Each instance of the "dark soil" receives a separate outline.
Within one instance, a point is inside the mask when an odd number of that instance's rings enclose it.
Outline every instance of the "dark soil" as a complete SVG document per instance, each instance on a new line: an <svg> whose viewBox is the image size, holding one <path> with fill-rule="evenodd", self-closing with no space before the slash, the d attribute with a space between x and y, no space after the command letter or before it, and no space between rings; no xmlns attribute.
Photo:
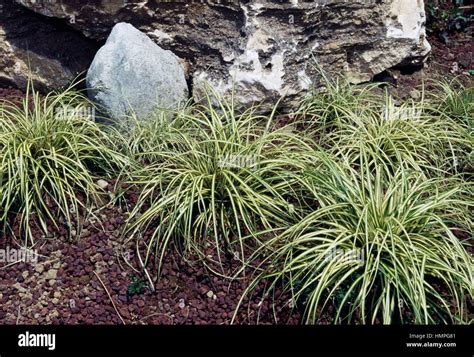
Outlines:
<svg viewBox="0 0 474 357"><path fill-rule="evenodd" d="M423 86L426 92L433 89L433 80L444 80L449 81L455 78L466 86L472 86L474 81L474 76L467 71L474 69L474 43L469 33L452 33L449 43L445 44L436 36L429 36L429 42L432 47L432 52L425 64L424 68L399 68L388 71L390 76L395 77L395 84L393 91L398 98L403 100L414 96L413 90L421 91Z"/></svg>
<svg viewBox="0 0 474 357"><path fill-rule="evenodd" d="M121 208L113 206L84 221L80 234L73 229L74 241L68 241L66 226L54 231L47 237L42 237L39 229L35 235L40 245L35 248L40 256L37 263L31 264L21 262L11 265L0 262L0 324L201 324L229 324L243 292L249 284L250 277L238 279L221 278L207 270L200 260L190 258L186 260L176 249L170 249L162 269L162 278L153 284L154 292L150 288L150 284L138 266L134 246L124 245L122 232L127 214ZM300 313L290 305L290 296L276 294L276 300L262 298L262 290L244 301L235 322L241 324L297 324L300 320ZM8 245L11 250L14 246L12 240L4 237L0 242L0 250Z"/></svg>
<svg viewBox="0 0 474 357"><path fill-rule="evenodd" d="M0 88L0 100L7 100L16 103L20 103L23 97L24 97L24 93L21 90L12 88L13 87L8 87L10 88Z"/></svg>

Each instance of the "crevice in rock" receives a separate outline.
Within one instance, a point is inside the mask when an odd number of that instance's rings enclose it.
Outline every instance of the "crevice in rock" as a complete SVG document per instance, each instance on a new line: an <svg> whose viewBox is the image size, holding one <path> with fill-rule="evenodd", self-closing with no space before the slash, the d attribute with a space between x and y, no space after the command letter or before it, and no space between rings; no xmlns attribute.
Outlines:
<svg viewBox="0 0 474 357"><path fill-rule="evenodd" d="M8 62L2 63L2 70L15 73L15 69L5 67L9 64L14 65L19 61L28 64L31 74L35 75L35 83L40 91L46 91L50 89L46 82L56 87L67 84L67 77L74 77L87 70L95 54L103 42L89 39L79 31L70 27L64 19L53 18L47 17L25 8L12 0L8 0L3 3L0 13L0 27L4 32L4 41L13 52L7 53L13 58ZM9 83L21 89L26 81L17 81L13 78L9 79L5 78L4 83ZM2 57L6 58L7 54L2 53ZM44 83L39 77L45 77ZM22 73L23 77L29 73Z"/></svg>

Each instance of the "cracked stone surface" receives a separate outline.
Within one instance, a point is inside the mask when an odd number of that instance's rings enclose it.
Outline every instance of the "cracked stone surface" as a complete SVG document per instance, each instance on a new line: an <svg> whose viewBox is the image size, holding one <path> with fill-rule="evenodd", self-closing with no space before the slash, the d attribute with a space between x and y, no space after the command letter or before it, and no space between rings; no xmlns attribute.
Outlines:
<svg viewBox="0 0 474 357"><path fill-rule="evenodd" d="M309 0L273 1L269 0L215 1L179 3L153 1L121 0L80 1L70 0L14 0L20 5L52 19L59 19L92 40L99 41L105 40L116 23L127 22L144 32L162 48L172 51L184 61L193 95L199 98L207 83L220 94L230 94L234 88L238 103L247 105L260 102L270 103L285 94L283 105L293 106L319 79L316 63L326 70L347 75L354 83L369 81L374 75L399 64L420 64L431 49L425 37L425 16L423 0Z"/></svg>
<svg viewBox="0 0 474 357"><path fill-rule="evenodd" d="M12 0L1 0L0 5L0 87L12 86L16 88L25 89L29 78L34 81L36 89L46 91L67 85L69 81L85 70L90 64L95 53L100 46L97 41L93 41L59 21L42 16L19 5Z"/></svg>

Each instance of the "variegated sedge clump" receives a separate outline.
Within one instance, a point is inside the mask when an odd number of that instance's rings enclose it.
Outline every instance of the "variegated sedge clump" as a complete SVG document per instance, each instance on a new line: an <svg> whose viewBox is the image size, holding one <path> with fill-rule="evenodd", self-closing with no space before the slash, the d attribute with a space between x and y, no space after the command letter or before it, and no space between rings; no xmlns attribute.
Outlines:
<svg viewBox="0 0 474 357"><path fill-rule="evenodd" d="M95 183L98 175L107 175L127 163L126 157L113 150L114 146L108 135L92 118L94 111L92 105L83 94L73 89L73 85L60 92L41 96L30 83L21 106L5 101L0 102L0 221L5 234L18 222L20 229L20 234L26 244L34 244L31 224L33 219L47 234L48 224L57 226L60 216L69 224L79 221L81 209L86 209L97 199L100 190Z"/></svg>
<svg viewBox="0 0 474 357"><path fill-rule="evenodd" d="M171 126L169 130L170 145L164 145L154 153L147 152L147 156L157 160L134 174L135 178L133 182L141 187L141 194L136 207L131 214L128 231L133 239L141 240L143 233L151 229L151 238L146 242L148 249L147 261L153 251L160 264L168 247L173 240L181 245L186 253L194 253L206 260L205 245L213 245L213 262L222 267L222 257L229 254L246 265L247 248L262 245L257 232L283 226L300 218L300 176L313 145L306 137L289 126L276 129L274 121L274 112L268 116L257 114L256 108L251 108L242 113L237 113L232 100L225 100L210 92L204 104L198 104L181 117L186 123L178 128Z"/></svg>

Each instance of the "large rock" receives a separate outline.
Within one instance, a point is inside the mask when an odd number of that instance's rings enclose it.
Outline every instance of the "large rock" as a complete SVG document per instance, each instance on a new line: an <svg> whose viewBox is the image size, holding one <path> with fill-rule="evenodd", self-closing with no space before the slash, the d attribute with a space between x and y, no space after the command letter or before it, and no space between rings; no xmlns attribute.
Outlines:
<svg viewBox="0 0 474 357"><path fill-rule="evenodd" d="M125 117L131 110L140 118L144 118L151 114L157 107L166 108L176 108L188 99L188 90L183 69L178 59L172 52L162 49L147 36L128 23L118 23L113 29L105 44L97 53L87 73L86 81L90 97L112 117L119 119Z"/></svg>
<svg viewBox="0 0 474 357"><path fill-rule="evenodd" d="M43 91L49 90L67 85L69 81L80 73L87 69L100 45L95 41L87 38L80 32L57 21L53 21L23 7L11 0L1 0L0 5L0 86L12 86L25 90L29 78L34 81L36 89Z"/></svg>
<svg viewBox="0 0 474 357"><path fill-rule="evenodd" d="M63 19L89 37L99 40L105 39L116 22L126 21L148 34L158 45L173 52L188 62L195 96L201 96L203 84L208 83L220 93L229 94L234 87L237 100L244 105L262 101L271 102L282 95L287 95L283 103L287 106L294 105L311 86L318 83L320 77L314 65L315 60L326 70L339 74L345 74L355 82L368 81L374 75L401 63L420 63L431 49L425 38L425 19L423 0L321 0L305 1L297 0L283 1L267 0L235 1L179 2L123 0L84 1L66 0L43 1L15 0L25 6L44 15Z"/></svg>

